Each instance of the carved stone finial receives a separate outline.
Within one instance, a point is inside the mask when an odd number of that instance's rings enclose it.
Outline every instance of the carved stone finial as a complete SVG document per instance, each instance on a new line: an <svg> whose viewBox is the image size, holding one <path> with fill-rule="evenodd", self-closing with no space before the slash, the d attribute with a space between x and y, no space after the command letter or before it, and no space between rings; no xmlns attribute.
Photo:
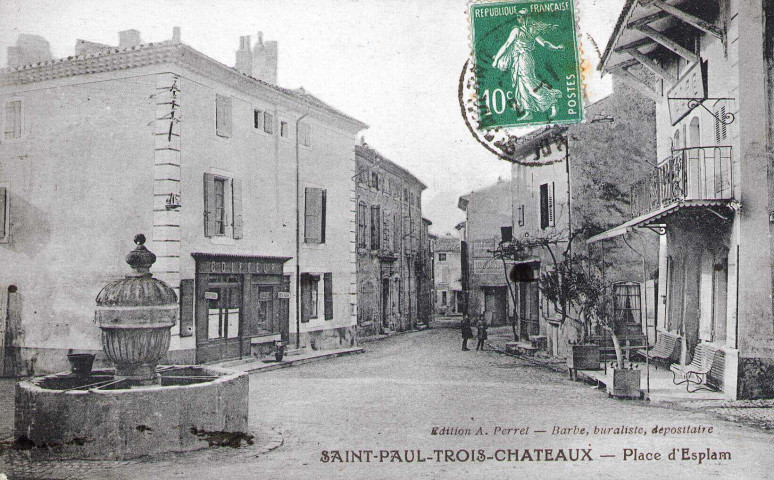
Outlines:
<svg viewBox="0 0 774 480"><path fill-rule="evenodd" d="M145 247L144 244L147 238L142 234L137 234L134 238L134 243L138 245L135 249L130 252L126 257L126 261L132 268L136 272L133 276L152 276L149 272L150 267L156 262L156 256Z"/></svg>

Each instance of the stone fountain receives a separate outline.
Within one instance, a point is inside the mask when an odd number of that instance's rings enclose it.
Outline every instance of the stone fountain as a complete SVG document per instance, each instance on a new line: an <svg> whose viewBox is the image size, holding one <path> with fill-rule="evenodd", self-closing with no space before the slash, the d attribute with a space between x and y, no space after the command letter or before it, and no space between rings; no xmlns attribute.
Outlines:
<svg viewBox="0 0 774 480"><path fill-rule="evenodd" d="M248 425L248 378L246 374L205 366L158 366L169 348L171 329L176 323L179 309L175 292L169 285L153 277L149 270L157 257L144 246L145 236L137 235L134 240L138 246L125 257L132 270L126 277L106 285L98 294L95 320L102 332L102 348L115 368L88 372L67 372L36 378L18 383L16 388L14 429L17 447L44 457L96 459L126 459L166 452L188 451L219 444L238 445L244 440L250 443L252 438L246 434Z"/></svg>

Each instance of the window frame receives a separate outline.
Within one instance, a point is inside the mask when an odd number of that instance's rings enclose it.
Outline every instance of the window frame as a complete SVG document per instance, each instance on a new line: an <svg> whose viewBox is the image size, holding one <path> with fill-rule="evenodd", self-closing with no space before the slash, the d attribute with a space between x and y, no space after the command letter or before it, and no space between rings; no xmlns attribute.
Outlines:
<svg viewBox="0 0 774 480"><path fill-rule="evenodd" d="M10 242L10 229L11 225L10 216L10 183L6 182L0 182L0 244L5 244Z"/></svg>
<svg viewBox="0 0 774 480"><path fill-rule="evenodd" d="M438 260L436 260L440 263L444 263L447 262L447 253L445 252L438 252Z"/></svg>
<svg viewBox="0 0 774 480"><path fill-rule="evenodd" d="M299 122L297 136L298 134L298 140L300 145L306 147L311 147L311 124L303 122Z"/></svg>
<svg viewBox="0 0 774 480"><path fill-rule="evenodd" d="M263 129L264 133L272 135L274 134L274 125L275 117L272 113L268 111L263 111Z"/></svg>
<svg viewBox="0 0 774 480"><path fill-rule="evenodd" d="M301 273L301 292L302 296L301 301L302 312L301 319L302 323L308 323L310 320L319 318L319 287L320 275L311 273Z"/></svg>
<svg viewBox="0 0 774 480"><path fill-rule="evenodd" d="M20 98L8 98L4 101L1 121L2 125L2 136L0 136L0 143L12 143L20 141L25 137L26 131L24 119L25 113L24 101ZM18 129L20 135L8 138L6 136L6 130L9 124L8 113L8 106L15 103L19 103L18 118Z"/></svg>

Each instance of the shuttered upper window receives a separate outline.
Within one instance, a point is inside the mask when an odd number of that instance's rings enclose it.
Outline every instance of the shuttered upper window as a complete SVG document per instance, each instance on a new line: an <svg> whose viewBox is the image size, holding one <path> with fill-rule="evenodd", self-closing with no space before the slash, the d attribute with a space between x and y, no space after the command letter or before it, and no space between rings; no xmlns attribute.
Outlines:
<svg viewBox="0 0 774 480"><path fill-rule="evenodd" d="M6 140L21 138L22 134L22 105L21 101L10 101L5 104L4 125L4 133L3 138Z"/></svg>
<svg viewBox="0 0 774 480"><path fill-rule="evenodd" d="M8 189L4 186L0 186L0 242L6 242L8 239L10 223L9 219L8 196Z"/></svg>
<svg viewBox="0 0 774 480"><path fill-rule="evenodd" d="M242 192L242 182L238 179L233 179L209 173L204 173L204 232L206 237L224 236L239 239L243 237Z"/></svg>
<svg viewBox="0 0 774 480"><path fill-rule="evenodd" d="M380 247L380 229L381 223L380 206L371 206L371 250L378 250Z"/></svg>
<svg viewBox="0 0 774 480"><path fill-rule="evenodd" d="M540 223L541 229L544 229L555 226L555 214L554 191L554 183L540 184Z"/></svg>
<svg viewBox="0 0 774 480"><path fill-rule="evenodd" d="M232 102L231 97L220 95L216 95L216 133L218 136L226 138L231 137L232 133Z"/></svg>
<svg viewBox="0 0 774 480"><path fill-rule="evenodd" d="M299 143L302 145L307 146L311 146L311 129L309 124L301 123L298 125L298 129Z"/></svg>
<svg viewBox="0 0 774 480"><path fill-rule="evenodd" d="M326 190L321 188L305 187L304 236L305 243L311 243L320 244L325 243L326 219Z"/></svg>

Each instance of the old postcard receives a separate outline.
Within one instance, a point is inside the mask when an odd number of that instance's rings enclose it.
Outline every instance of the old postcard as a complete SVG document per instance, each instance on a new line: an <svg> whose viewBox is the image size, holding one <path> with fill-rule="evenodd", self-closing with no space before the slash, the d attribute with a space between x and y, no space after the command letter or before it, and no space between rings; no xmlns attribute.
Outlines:
<svg viewBox="0 0 774 480"><path fill-rule="evenodd" d="M773 108L774 0L228 0L217 2L178 0L0 0L0 479L338 478L366 479L445 478L774 478L774 242Z"/></svg>

